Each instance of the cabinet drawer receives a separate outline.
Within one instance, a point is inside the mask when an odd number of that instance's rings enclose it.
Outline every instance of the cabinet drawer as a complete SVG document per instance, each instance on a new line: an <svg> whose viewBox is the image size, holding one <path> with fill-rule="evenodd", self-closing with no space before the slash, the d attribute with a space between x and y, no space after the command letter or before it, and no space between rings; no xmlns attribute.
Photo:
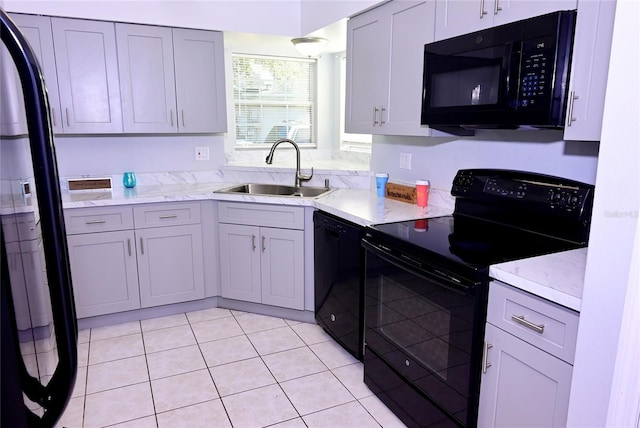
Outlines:
<svg viewBox="0 0 640 428"><path fill-rule="evenodd" d="M201 222L200 207L200 202L188 202L184 203L166 203L138 205L133 207L134 217L134 221L136 229L164 226L170 226L194 224L198 224Z"/></svg>
<svg viewBox="0 0 640 428"><path fill-rule="evenodd" d="M223 223L227 223L292 229L304 230L304 207L272 205L219 202L218 206L219 212L219 222Z"/></svg>
<svg viewBox="0 0 640 428"><path fill-rule="evenodd" d="M487 321L492 324L549 353L573 365L575 351L579 314L571 310L497 281L492 281L490 287Z"/></svg>
<svg viewBox="0 0 640 428"><path fill-rule="evenodd" d="M66 231L68 235L121 230L133 229L133 216L131 207L127 206L114 206L110 207L102 207L80 208L69 209L64 211Z"/></svg>

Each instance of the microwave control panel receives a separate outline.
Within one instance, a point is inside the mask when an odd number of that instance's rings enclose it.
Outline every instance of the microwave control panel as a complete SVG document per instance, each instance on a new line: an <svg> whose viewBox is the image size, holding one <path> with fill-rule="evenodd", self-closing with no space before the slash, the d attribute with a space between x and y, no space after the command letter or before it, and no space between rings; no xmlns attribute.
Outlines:
<svg viewBox="0 0 640 428"><path fill-rule="evenodd" d="M548 100L551 90L551 80L555 46L554 39L549 37L523 41L522 48L521 73L519 92L519 108L531 108L542 107L548 104Z"/></svg>

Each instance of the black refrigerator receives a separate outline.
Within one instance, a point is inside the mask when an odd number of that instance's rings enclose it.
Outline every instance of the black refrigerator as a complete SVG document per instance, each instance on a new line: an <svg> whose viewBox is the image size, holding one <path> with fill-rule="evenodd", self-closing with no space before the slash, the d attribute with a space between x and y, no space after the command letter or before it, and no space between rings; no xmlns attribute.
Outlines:
<svg viewBox="0 0 640 428"><path fill-rule="evenodd" d="M0 134L0 235L1 259L0 269L1 363L1 427L53 427L60 418L71 397L77 372L77 325L70 273L64 221L48 99L44 79L37 60L27 41L4 11L0 8L0 80L1 109L0 117L14 117L26 124L25 132L9 135L3 130Z"/></svg>

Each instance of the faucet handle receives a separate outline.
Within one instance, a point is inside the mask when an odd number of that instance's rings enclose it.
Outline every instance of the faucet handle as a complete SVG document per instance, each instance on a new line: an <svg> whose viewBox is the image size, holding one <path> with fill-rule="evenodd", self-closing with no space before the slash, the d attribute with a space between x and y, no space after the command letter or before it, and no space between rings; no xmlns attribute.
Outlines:
<svg viewBox="0 0 640 428"><path fill-rule="evenodd" d="M297 175L298 180L303 181L310 181L313 176L313 166L311 169L311 173L310 175L306 175L298 172Z"/></svg>

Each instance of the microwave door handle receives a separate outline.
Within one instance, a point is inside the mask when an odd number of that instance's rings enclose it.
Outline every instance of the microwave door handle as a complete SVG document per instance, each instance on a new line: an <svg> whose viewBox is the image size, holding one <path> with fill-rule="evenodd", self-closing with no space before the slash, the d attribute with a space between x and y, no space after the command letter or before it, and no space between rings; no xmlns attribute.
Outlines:
<svg viewBox="0 0 640 428"><path fill-rule="evenodd" d="M521 42L510 42L505 45L503 69L507 77L507 78L503 80L505 83L505 103L507 107L515 109L517 105L520 76L520 70Z"/></svg>

